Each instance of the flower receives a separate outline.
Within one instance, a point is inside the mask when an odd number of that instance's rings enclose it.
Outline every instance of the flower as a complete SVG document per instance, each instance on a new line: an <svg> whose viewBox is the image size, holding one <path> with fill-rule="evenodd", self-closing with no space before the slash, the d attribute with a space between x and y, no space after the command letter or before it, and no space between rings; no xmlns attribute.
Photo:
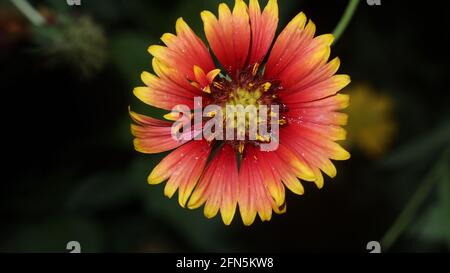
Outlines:
<svg viewBox="0 0 450 273"><path fill-rule="evenodd" d="M393 102L391 97L386 94L378 93L371 85L364 83L354 84L348 92L352 97L352 104L346 111L351 117L348 124L348 138L345 143L349 147L358 147L368 158L377 158L384 154L387 150L392 141L396 131L397 126L393 116Z"/></svg>
<svg viewBox="0 0 450 273"><path fill-rule="evenodd" d="M33 36L41 51L45 55L51 57L48 63L52 65L63 64L67 64L82 78L89 78L93 76L102 69L107 59L107 55L106 51L107 41L103 30L91 17L85 16L76 17L63 14L58 16L47 10L43 10L47 24L34 28Z"/></svg>
<svg viewBox="0 0 450 273"><path fill-rule="evenodd" d="M300 180L314 182L320 189L324 183L322 172L331 177L336 176L336 168L330 160L346 160L351 156L336 141L345 139L346 133L342 127L347 121L347 115L338 111L346 107L349 100L348 95L336 94L351 81L348 75L335 75L340 63L338 58L328 61L333 37L330 33L315 37L315 24L301 12L290 22L273 43L278 23L278 5L276 0L270 0L262 11L257 0L250 0L248 7L244 0L236 0L232 11L226 4L220 4L218 17L208 11L201 12L205 33L211 49L220 64L216 65L206 44L199 38L181 17L176 23L176 34L166 33L160 38L165 45L151 45L148 52L153 56L153 73L143 72L141 77L146 86L134 88L134 95L145 103L155 107L170 110L179 105L185 105L192 109L198 106L194 101L194 97L201 97L203 106L211 105L278 106L279 140L278 150L264 151L259 148L268 141L265 135L257 135L256 140L230 140L218 141L209 139L193 140L177 140L172 137L173 113L165 116L169 121L160 120L130 111L135 150L151 154L173 150L153 170L147 179L150 184L158 184L167 181L164 192L170 199L178 189L179 205L193 209L203 206L205 217L212 218L220 211L223 222L227 225L231 223L238 206L244 225L251 225L258 214L262 221L270 221L273 210L276 214L285 212L285 188L301 196L305 192ZM263 64L267 54L267 62Z"/></svg>
<svg viewBox="0 0 450 273"><path fill-rule="evenodd" d="M29 28L26 23L23 17L18 12L11 8L5 7L7 6L0 5L0 48L4 49L8 49L20 42L29 35Z"/></svg>

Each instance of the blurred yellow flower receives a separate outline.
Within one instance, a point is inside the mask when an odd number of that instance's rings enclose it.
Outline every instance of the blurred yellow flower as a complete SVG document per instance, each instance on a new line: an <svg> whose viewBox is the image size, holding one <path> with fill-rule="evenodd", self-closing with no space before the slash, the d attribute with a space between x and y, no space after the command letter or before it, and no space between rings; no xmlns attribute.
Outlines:
<svg viewBox="0 0 450 273"><path fill-rule="evenodd" d="M393 116L393 109L394 105L391 97L375 90L370 85L366 84L356 83L348 91L351 98L351 103L347 110L350 118L347 126L348 136L345 145L359 149L367 156L371 158L375 158L379 157L385 153L389 147L392 141L396 131L396 123Z"/></svg>

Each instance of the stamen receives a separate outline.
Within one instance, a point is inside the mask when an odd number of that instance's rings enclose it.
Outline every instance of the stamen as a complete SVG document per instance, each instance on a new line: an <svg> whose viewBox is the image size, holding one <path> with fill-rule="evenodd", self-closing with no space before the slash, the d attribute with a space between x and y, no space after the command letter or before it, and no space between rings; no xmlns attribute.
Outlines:
<svg viewBox="0 0 450 273"><path fill-rule="evenodd" d="M272 85L270 82L267 82L263 84L263 91L266 92L269 90Z"/></svg>
<svg viewBox="0 0 450 273"><path fill-rule="evenodd" d="M256 76L257 73L260 65L257 63L253 66L252 75L255 76Z"/></svg>
<svg viewBox="0 0 450 273"><path fill-rule="evenodd" d="M215 117L217 113L216 111L212 111L205 114L207 115L205 116L210 117Z"/></svg>
<svg viewBox="0 0 450 273"><path fill-rule="evenodd" d="M256 140L258 140L258 141L267 143L270 142L270 136L264 136L257 134L256 135Z"/></svg>
<svg viewBox="0 0 450 273"><path fill-rule="evenodd" d="M288 122L284 119L280 119L279 121L279 125L286 125L287 123Z"/></svg>
<svg viewBox="0 0 450 273"><path fill-rule="evenodd" d="M218 89L223 90L224 88L224 86L218 82L213 82L214 87Z"/></svg>
<svg viewBox="0 0 450 273"><path fill-rule="evenodd" d="M245 147L245 143L242 141L240 141L239 144L239 153L242 154L243 154Z"/></svg>
<svg viewBox="0 0 450 273"><path fill-rule="evenodd" d="M211 90L209 85L205 87L201 90L209 94L211 94Z"/></svg>

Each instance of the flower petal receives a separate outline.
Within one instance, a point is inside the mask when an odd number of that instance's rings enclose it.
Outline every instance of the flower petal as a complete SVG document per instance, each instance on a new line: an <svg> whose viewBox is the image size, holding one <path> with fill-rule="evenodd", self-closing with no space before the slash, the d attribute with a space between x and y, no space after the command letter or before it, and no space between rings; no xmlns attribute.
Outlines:
<svg viewBox="0 0 450 273"><path fill-rule="evenodd" d="M219 16L218 20L215 15L208 11L203 11L201 15L204 25L204 30L209 43L215 55L224 68L230 75L233 79L235 77L238 70L241 70L247 66L247 60L250 44L250 31L249 16L247 10L247 6L243 0L236 0L233 11L231 11L227 5L223 3L219 5Z"/></svg>
<svg viewBox="0 0 450 273"><path fill-rule="evenodd" d="M259 162L258 164L265 184L267 187L277 206L282 206L285 202L285 189L281 181L281 178L267 159L266 156L266 152L261 151L255 148L255 155Z"/></svg>
<svg viewBox="0 0 450 273"><path fill-rule="evenodd" d="M340 125L345 125L347 122L347 114L345 113L335 112L347 107L349 103L349 96L344 94L338 94L323 99L307 102L289 103L288 106L289 110L286 114L286 117L289 124L294 125L302 125L312 127L312 126L321 127L327 127L336 132L340 131L342 136L343 131L337 128Z"/></svg>
<svg viewBox="0 0 450 273"><path fill-rule="evenodd" d="M320 66L312 71L309 72L309 74L305 73L305 75L300 75L300 77L292 77L292 80L284 74L283 85L287 87L282 93L285 95L303 90L318 83L322 82L332 77L337 71L340 65L340 59L336 57L325 65Z"/></svg>
<svg viewBox="0 0 450 273"><path fill-rule="evenodd" d="M144 72L140 75L142 80L147 86L134 88L133 92L136 97L145 103L152 106L168 110L172 110L176 105L185 105L191 109L194 109L194 97L200 97L204 94L199 89L195 87L177 71L161 62L157 59L153 57L153 69L157 75L154 75L148 72Z"/></svg>
<svg viewBox="0 0 450 273"><path fill-rule="evenodd" d="M241 162L241 166L239 174L239 206L240 212L244 225L251 225L254 221L257 213L259 215L262 221L270 221L272 214L272 210L274 210L278 213L282 213L284 209L279 209L268 188L264 181L263 173L261 170L260 159L257 155L256 149L251 145L248 146Z"/></svg>
<svg viewBox="0 0 450 273"><path fill-rule="evenodd" d="M153 118L138 114L134 112L130 111L130 115L133 120L136 124L131 124L131 132L135 137L134 142L134 146L137 151L144 153L148 153L152 154L166 151L171 150L178 147L187 142L187 140L175 140L172 136L172 123L158 120Z"/></svg>
<svg viewBox="0 0 450 273"><path fill-rule="evenodd" d="M327 62L331 52L331 45L333 41L333 35L329 34L325 34L314 38L301 52L296 59L293 60L279 75L279 80L281 80L283 88L289 90L292 86L296 86L307 77L312 74L318 73Z"/></svg>
<svg viewBox="0 0 450 273"><path fill-rule="evenodd" d="M287 128L293 135L298 135L297 141L305 143L309 148L317 150L322 154L333 160L346 160L350 158L350 154L334 141L330 140L332 137L322 134L316 130L311 130L311 128L307 126L293 125Z"/></svg>
<svg viewBox="0 0 450 273"><path fill-rule="evenodd" d="M219 150L207 167L192 195L188 203L188 207L192 209L197 208L204 204L206 202L204 209L204 213L207 218L213 218L218 212L220 210L223 222L228 226L230 224L234 216L237 204L238 188L238 173L235 152L229 145L225 145L219 149Z"/></svg>
<svg viewBox="0 0 450 273"><path fill-rule="evenodd" d="M153 170L149 176L148 179L149 184L158 184L166 180L168 180L164 190L166 197L167 195L170 199L177 190L179 190L178 198L180 206L184 207L205 167L207 159L211 150L210 145L205 141L191 141L172 152L161 161Z"/></svg>
<svg viewBox="0 0 450 273"><path fill-rule="evenodd" d="M297 177L298 171L293 167L291 161L290 163L288 159L284 159L277 153L278 150L274 152L270 152L266 153L265 157L270 163L273 168L274 172L278 173L282 180L284 185L291 191L296 194L300 195L304 195L304 189L301 183ZM307 180L315 180L311 176L311 178ZM280 144L279 150L281 146Z"/></svg>
<svg viewBox="0 0 450 273"><path fill-rule="evenodd" d="M350 97L346 94L337 94L337 95L324 98L320 100L311 101L305 102L293 103L289 103L289 112L286 114L290 115L292 112L292 116L296 116L309 111L320 111L324 113L340 110L347 108L349 104Z"/></svg>
<svg viewBox="0 0 450 273"><path fill-rule="evenodd" d="M252 38L250 53L249 58L249 65L253 65L256 63L261 64L272 44L278 24L278 7L277 0L270 0L262 13L259 4L258 0L250 0L249 7L249 15L251 28Z"/></svg>
<svg viewBox="0 0 450 273"><path fill-rule="evenodd" d="M269 79L278 79L281 72L287 68L292 62L299 59L311 43L315 32L315 25L311 20L306 25L306 17L303 13L299 13L286 27L278 37L269 56L265 69L265 77Z"/></svg>
<svg viewBox="0 0 450 273"><path fill-rule="evenodd" d="M170 34L164 34L161 38L167 47L163 46L155 45L150 46L148 50L150 54L157 58L158 60L179 71L182 75L190 80L195 80L193 69L194 65L201 67L205 71L212 71L215 67L212 58L206 46L203 42L192 30L182 18L179 18L176 23L176 35Z"/></svg>
<svg viewBox="0 0 450 273"><path fill-rule="evenodd" d="M296 154L301 155L314 172L314 168L319 168L330 177L335 177L337 172L335 167L329 159L342 160L347 160L351 155L338 144L327 139L318 134L304 131L299 132L294 126L290 126L283 129L283 133L280 132L280 141Z"/></svg>
<svg viewBox="0 0 450 273"><path fill-rule="evenodd" d="M347 75L335 75L325 80L302 89L300 89L287 93L281 92L280 96L285 102L289 102L288 107L290 103L291 104L306 102L310 102L316 100L322 99L334 95L341 90L350 83L350 77Z"/></svg>

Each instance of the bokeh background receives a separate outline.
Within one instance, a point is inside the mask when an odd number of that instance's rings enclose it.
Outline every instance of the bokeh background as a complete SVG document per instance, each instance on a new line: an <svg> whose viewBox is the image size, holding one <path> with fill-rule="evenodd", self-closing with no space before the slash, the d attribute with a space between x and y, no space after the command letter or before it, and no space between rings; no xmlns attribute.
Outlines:
<svg viewBox="0 0 450 273"><path fill-rule="evenodd" d="M0 184L0 252L66 252L66 243L73 240L80 241L83 252L229 252L290 252L295 251L318 252L366 252L367 241L380 241L385 252L448 252L450 248L450 105L448 85L450 62L448 46L450 27L443 1L413 3L409 1L381 1L381 6L370 6L363 0L345 33L333 48L332 55L341 57L341 73L351 74L352 84L342 92L352 95L348 127L349 139L344 144L353 154L349 161L337 162L338 177L326 180L325 188L319 190L311 183L305 183L305 196L287 195L287 213L263 224L258 220L250 227L244 227L237 216L230 227L224 226L219 217L209 220L204 217L201 209L192 211L179 207L178 202L163 197L163 185L148 186L145 179L152 168L164 155L144 155L133 151L128 105L139 112L160 116L163 112L144 105L131 95L133 87L140 85L139 72L150 69L151 58L146 50L149 45L158 43L163 32L173 32L176 19L181 15L199 33L203 34L199 12L205 9L217 11L217 0L182 1L106 0L81 0L81 6L70 7L62 0L29 1L45 20L43 24L32 24L9 0L1 0L0 5L0 81L2 108L2 176ZM280 0L280 29L300 10L316 23L319 34L332 32L344 11L348 1Z"/></svg>

